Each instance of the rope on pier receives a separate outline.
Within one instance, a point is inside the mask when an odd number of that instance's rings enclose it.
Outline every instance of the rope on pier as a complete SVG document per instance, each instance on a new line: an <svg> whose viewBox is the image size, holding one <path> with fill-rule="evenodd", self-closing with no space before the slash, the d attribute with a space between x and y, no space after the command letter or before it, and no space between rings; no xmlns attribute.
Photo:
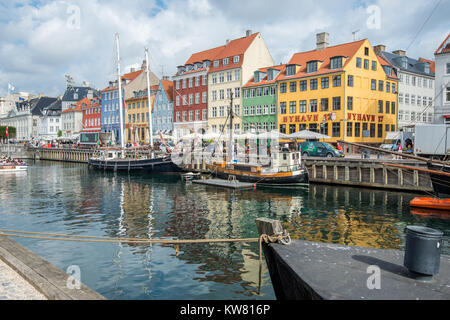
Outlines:
<svg viewBox="0 0 450 320"><path fill-rule="evenodd" d="M132 238L112 237L90 236L75 235L35 232L31 232L15 230L0 229L0 236L15 237L45 240L71 241L78 242L107 243L135 243L144 244L148 243L171 244L175 246L176 256L178 256L180 244L207 243L233 243L240 242L244 243L253 242L258 242L259 246L259 276L258 295L261 290L262 262L262 246L263 242L267 244L279 242L286 245L290 244L291 239L288 233L272 235L263 234L258 238L221 239L195 239L191 240L177 239L154 239Z"/></svg>

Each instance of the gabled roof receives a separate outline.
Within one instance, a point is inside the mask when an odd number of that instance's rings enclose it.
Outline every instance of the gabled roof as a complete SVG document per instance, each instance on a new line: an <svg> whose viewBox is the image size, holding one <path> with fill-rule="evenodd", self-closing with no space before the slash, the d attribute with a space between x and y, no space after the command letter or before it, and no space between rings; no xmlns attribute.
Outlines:
<svg viewBox="0 0 450 320"><path fill-rule="evenodd" d="M136 71L125 74L122 77L122 79L127 79L132 81L133 80L143 72L142 68L141 70Z"/></svg>
<svg viewBox="0 0 450 320"><path fill-rule="evenodd" d="M67 88L62 98L62 101L79 101L87 96L89 90L93 90L93 94L95 98L100 96L100 92L97 90L90 87L80 87L70 86L72 87L67 87ZM79 95L76 99L74 96L75 93Z"/></svg>
<svg viewBox="0 0 450 320"><path fill-rule="evenodd" d="M213 61L216 56L217 56L219 52L225 48L225 46L220 46L215 48L207 50L192 54L190 58L186 61L185 65L189 64L193 64L197 62L203 62L204 60L208 60Z"/></svg>
<svg viewBox="0 0 450 320"><path fill-rule="evenodd" d="M311 76L329 73L343 70L352 58L367 39L363 39L358 41L332 46L319 50L313 50L294 54L287 65L293 64L300 65L299 70L295 76L286 76L284 70L277 79L286 79L304 76ZM349 57L342 66L342 68L334 69L330 70L330 58L340 56ZM307 62L316 60L323 61L317 71L318 72L306 73Z"/></svg>
<svg viewBox="0 0 450 320"><path fill-rule="evenodd" d="M395 75L394 67L391 63L382 57L377 55L377 57L379 61L380 65L384 66L388 66L392 68L392 75L390 75L386 74L387 77L395 79L399 80L398 79L398 78L396 74Z"/></svg>
<svg viewBox="0 0 450 320"><path fill-rule="evenodd" d="M450 34L448 34L446 38L441 44L435 52L434 54L437 55L437 54L441 54L450 52Z"/></svg>
<svg viewBox="0 0 450 320"><path fill-rule="evenodd" d="M430 73L427 73L422 70L419 66L424 62L429 62L427 61L423 61L415 59L405 56L398 55L393 53L383 51L382 53L381 51L381 56L391 64L400 70L423 75L430 76L435 76L434 72L431 71L431 64L430 67ZM406 59L406 69L404 66L401 62L402 59Z"/></svg>
<svg viewBox="0 0 450 320"><path fill-rule="evenodd" d="M169 101L173 101L173 81L165 80L161 80L161 83L165 91L167 97Z"/></svg>
<svg viewBox="0 0 450 320"><path fill-rule="evenodd" d="M242 87L252 87L264 85L267 85L275 83L277 77L274 77L274 79L269 81L267 80L267 73L269 69L274 69L280 71L280 72L284 70L286 66L286 64L281 64L283 65L280 65L268 67L258 69L257 71L261 72L266 73L266 74L259 82L255 83L254 80L254 76Z"/></svg>

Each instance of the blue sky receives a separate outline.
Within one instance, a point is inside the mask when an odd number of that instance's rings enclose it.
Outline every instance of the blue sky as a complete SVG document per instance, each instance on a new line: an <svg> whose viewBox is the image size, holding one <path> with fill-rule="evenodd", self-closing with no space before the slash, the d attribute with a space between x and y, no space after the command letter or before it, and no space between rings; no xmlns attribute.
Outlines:
<svg viewBox="0 0 450 320"><path fill-rule="evenodd" d="M353 41L352 32L358 30L357 39L368 38L372 45L385 44L388 50L405 49L412 43L406 54L414 58L422 57L432 59L434 51L450 31L450 20L447 15L450 10L450 0L404 0L344 1L324 0L318 1L280 0L132 0L128 1L110 0L68 0L52 1L0 0L0 95L6 94L8 83L14 84L16 90L55 96L62 94L65 88L64 74L70 74L78 84L87 81L102 90L113 77L115 69L114 34L119 31L123 73L143 63L145 46L150 48L150 66L155 74L172 76L176 71L176 66L184 63L192 53L223 45L226 40L242 37L247 29L261 33L276 63L287 62L293 53L315 49L315 34L326 30L330 35L330 45ZM378 13L379 23L370 25L373 14L368 11L372 5ZM417 33L438 2L439 6L416 38Z"/></svg>

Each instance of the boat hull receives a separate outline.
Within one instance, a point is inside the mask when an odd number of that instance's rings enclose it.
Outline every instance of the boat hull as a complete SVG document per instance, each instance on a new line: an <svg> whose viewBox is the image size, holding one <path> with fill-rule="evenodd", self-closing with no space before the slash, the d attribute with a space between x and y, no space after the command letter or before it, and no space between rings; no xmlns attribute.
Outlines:
<svg viewBox="0 0 450 320"><path fill-rule="evenodd" d="M181 172L181 170L171 161L170 157L159 157L161 158L147 159L143 159L129 160L123 159L103 160L90 158L88 164L93 168L99 170L115 171L126 172L135 172L158 173L162 173Z"/></svg>
<svg viewBox="0 0 450 320"><path fill-rule="evenodd" d="M288 185L292 186L299 185L304 185L309 184L309 178L307 170L301 170L292 172L292 175L278 176L274 175L274 176L253 175L248 173L240 173L223 171L217 170L216 176L223 179L227 179L231 176L235 176L237 180L241 182L254 183L260 185L286 186Z"/></svg>
<svg viewBox="0 0 450 320"><path fill-rule="evenodd" d="M28 166L19 166L4 165L0 165L0 172L23 172L27 171Z"/></svg>
<svg viewBox="0 0 450 320"><path fill-rule="evenodd" d="M417 197L410 201L410 206L413 207L420 208L424 208L438 210L450 211L450 198L439 199L435 198L423 197Z"/></svg>
<svg viewBox="0 0 450 320"><path fill-rule="evenodd" d="M430 173L430 177L435 194L439 197L446 198L450 198L450 176L446 175L443 175L435 173ZM436 171L447 172L445 173L450 173L450 167L448 166L432 163L428 163L428 169Z"/></svg>

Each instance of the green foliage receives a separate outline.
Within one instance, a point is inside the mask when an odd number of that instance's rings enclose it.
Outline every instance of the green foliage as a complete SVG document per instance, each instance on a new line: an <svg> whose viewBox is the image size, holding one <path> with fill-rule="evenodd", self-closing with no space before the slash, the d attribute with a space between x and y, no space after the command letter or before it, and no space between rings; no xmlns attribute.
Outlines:
<svg viewBox="0 0 450 320"><path fill-rule="evenodd" d="M63 136L62 135L62 131L60 130L58 130L57 135L59 137Z"/></svg>
<svg viewBox="0 0 450 320"><path fill-rule="evenodd" d="M0 126L0 138L9 138L11 139L16 137L16 128L14 127L9 126L8 129L8 137L6 137L6 126Z"/></svg>

